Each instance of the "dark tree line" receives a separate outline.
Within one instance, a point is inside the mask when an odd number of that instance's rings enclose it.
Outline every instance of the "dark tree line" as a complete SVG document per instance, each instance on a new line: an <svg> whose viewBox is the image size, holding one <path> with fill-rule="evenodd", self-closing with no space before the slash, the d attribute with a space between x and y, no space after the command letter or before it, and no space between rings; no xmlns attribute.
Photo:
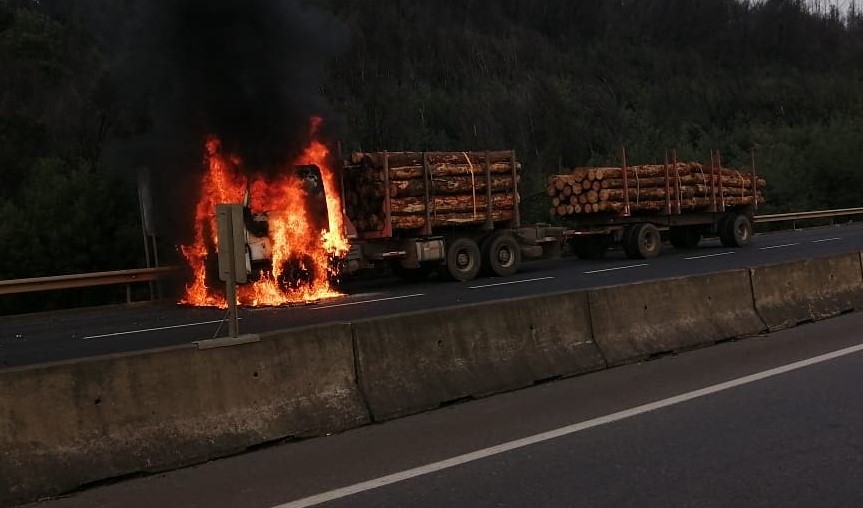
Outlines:
<svg viewBox="0 0 863 508"><path fill-rule="evenodd" d="M516 148L527 168L524 217L545 221L546 202L538 196L547 175L565 166L612 163L624 144L636 161L660 161L666 148L676 148L682 159L706 159L710 149L721 149L728 164L746 166L750 148L756 147L760 169L771 180L768 196L771 211L860 205L863 175L858 168L863 156L863 14L853 2L847 11L801 0L581 0L353 1L319 0L312 2L336 18L351 42L328 66L328 76L319 86L337 114L345 150L458 149ZM94 0L62 1L0 0L0 279L127 268L143 264L134 176L140 151L127 149L165 129L150 106L166 91L156 86L128 86L147 79L127 64L134 53L144 0ZM170 258L176 239L164 238L164 258ZM157 196L157 208L174 206ZM187 182L177 182L176 188L194 188Z"/></svg>

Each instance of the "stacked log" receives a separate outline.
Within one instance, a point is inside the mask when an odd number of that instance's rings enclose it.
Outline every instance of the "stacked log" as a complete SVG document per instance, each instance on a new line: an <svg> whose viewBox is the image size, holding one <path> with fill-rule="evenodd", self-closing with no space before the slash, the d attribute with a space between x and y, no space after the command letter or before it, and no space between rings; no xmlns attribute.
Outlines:
<svg viewBox="0 0 863 508"><path fill-rule="evenodd" d="M763 203L762 189L768 184L763 178L753 178L752 174L726 168L713 168L712 177L710 168L696 162L667 165L640 165L626 168L624 181L624 168L618 167L574 168L570 174L550 176L546 192L550 199L550 215L565 216L602 213L619 214L624 212L627 197L631 213L666 213L670 207L672 211L703 211L712 209L714 205L718 208L724 203L725 207L732 207Z"/></svg>
<svg viewBox="0 0 863 508"><path fill-rule="evenodd" d="M427 152L354 153L344 171L344 198L347 215L360 233L380 232L386 227L387 211L393 230L410 230L424 228L429 222L432 227L471 224L483 224L490 218L495 222L513 220L518 202L516 187L520 165L513 166L512 151L495 151L491 152Z"/></svg>

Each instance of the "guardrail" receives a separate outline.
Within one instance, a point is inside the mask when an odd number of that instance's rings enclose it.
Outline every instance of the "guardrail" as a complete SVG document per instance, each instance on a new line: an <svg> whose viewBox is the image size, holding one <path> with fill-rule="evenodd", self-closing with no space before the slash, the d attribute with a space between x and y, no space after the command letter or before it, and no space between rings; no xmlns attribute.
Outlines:
<svg viewBox="0 0 863 508"><path fill-rule="evenodd" d="M754 222L759 223L766 223L792 221L796 221L809 219L830 218L858 215L863 215L863 208L848 208L846 209L841 209L817 211L798 212L767 215L759 215L754 217Z"/></svg>
<svg viewBox="0 0 863 508"><path fill-rule="evenodd" d="M172 267L134 269L115 271L32 278L0 281L0 295L89 287L108 285L126 284L127 302L131 302L131 284L156 281L176 272L178 268Z"/></svg>
<svg viewBox="0 0 863 508"><path fill-rule="evenodd" d="M105 272L10 280L0 280L0 295L14 294L31 292L90 287L106 285L126 284L127 302L131 302L131 284L145 282L156 281L177 272L179 268L173 267L135 269ZM793 222L809 219L830 218L858 215L863 215L863 208L854 208L787 213L755 216L753 222L758 223Z"/></svg>

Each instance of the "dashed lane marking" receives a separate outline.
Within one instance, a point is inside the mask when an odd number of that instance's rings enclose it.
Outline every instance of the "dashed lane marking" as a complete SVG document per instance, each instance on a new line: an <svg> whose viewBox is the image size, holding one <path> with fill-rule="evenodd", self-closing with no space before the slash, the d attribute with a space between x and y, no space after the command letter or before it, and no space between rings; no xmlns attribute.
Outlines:
<svg viewBox="0 0 863 508"><path fill-rule="evenodd" d="M223 320L213 320L203 322L189 323L174 325L144 329L109 333L82 337L82 340L86 340L109 337L134 334L172 329L222 323ZM242 320L242 318L238 318L238 320Z"/></svg>
<svg viewBox="0 0 863 508"><path fill-rule="evenodd" d="M734 254L737 252L733 251L727 251L729 252L724 252L706 255L695 256L691 257L684 258L684 260L697 260L701 259L710 258Z"/></svg>
<svg viewBox="0 0 863 508"><path fill-rule="evenodd" d="M340 307L360 305L365 304L388 301L403 299L420 297L426 295L423 293L419 293L417 294L405 295L399 296L352 302L323 306L318 306L310 307L309 310L321 310Z"/></svg>
<svg viewBox="0 0 863 508"><path fill-rule="evenodd" d="M760 250L767 250L783 248L791 247L800 245L800 243L789 243L791 244L785 244L772 246L762 247L758 249Z"/></svg>
<svg viewBox="0 0 863 508"><path fill-rule="evenodd" d="M512 281L490 284L474 286L469 286L468 289L478 289L495 287L509 285L541 281L546 280L554 279L554 276L546 276L548 277L543 277L528 279Z"/></svg>
<svg viewBox="0 0 863 508"><path fill-rule="evenodd" d="M614 271L630 269L641 267L649 266L648 262L643 264L629 265L625 266L617 267L602 269L588 271L582 272L585 274L593 274Z"/></svg>

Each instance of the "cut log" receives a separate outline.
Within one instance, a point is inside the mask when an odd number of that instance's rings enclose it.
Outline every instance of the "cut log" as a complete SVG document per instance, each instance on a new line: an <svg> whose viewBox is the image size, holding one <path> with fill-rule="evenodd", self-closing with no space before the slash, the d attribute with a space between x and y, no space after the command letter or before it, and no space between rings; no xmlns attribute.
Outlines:
<svg viewBox="0 0 863 508"><path fill-rule="evenodd" d="M487 193L486 179L484 175L474 179L462 176L443 178L432 178L429 187L429 195L444 195L467 194L472 193L474 188L477 193ZM391 197L424 197L426 189L423 178L408 180L390 182L390 189ZM511 176L492 176L491 181L492 192L502 192L511 191L513 187ZM555 195L557 190L553 188L548 191L550 197Z"/></svg>
<svg viewBox="0 0 863 508"><path fill-rule="evenodd" d="M470 178L472 174L474 179L476 181L484 178L485 173L485 169L483 165L475 164L471 166L467 164L449 163L437 163L435 164L430 164L429 171L432 178L462 176ZM390 165L389 172L391 181L400 180L422 179L424 175L424 169L422 165L416 166L396 166ZM495 175L512 174L512 165L509 163L494 163L489 165L489 173ZM378 171L382 171L382 167L377 167Z"/></svg>
<svg viewBox="0 0 863 508"><path fill-rule="evenodd" d="M486 152L427 152L426 154L429 164L465 164L468 160L475 165L482 164L485 160ZM387 152L389 167L414 166L423 166L423 152ZM384 157L384 152L375 152L373 153L364 153L360 155L352 155L351 160L357 159L361 162L378 167L383 167ZM489 163L511 163L512 151L488 151Z"/></svg>
<svg viewBox="0 0 863 508"><path fill-rule="evenodd" d="M486 194L478 194L474 197L470 195L436 196L430 201L430 209L431 213L470 212L485 213L488 201ZM425 213L426 205L424 198L407 197L409 198L397 198L391 200L391 214L396 215L405 215ZM493 209L512 209L514 205L513 194L493 194L492 199Z"/></svg>
<svg viewBox="0 0 863 508"><path fill-rule="evenodd" d="M486 220L484 213L475 215L471 213L452 213L448 214L439 214L432 217L432 226L436 227L483 224ZM392 216L392 228L399 230L407 230L418 229L424 227L426 223L425 213L420 215L412 215ZM496 222L513 220L515 216L515 210L497 210L492 215L492 220Z"/></svg>

